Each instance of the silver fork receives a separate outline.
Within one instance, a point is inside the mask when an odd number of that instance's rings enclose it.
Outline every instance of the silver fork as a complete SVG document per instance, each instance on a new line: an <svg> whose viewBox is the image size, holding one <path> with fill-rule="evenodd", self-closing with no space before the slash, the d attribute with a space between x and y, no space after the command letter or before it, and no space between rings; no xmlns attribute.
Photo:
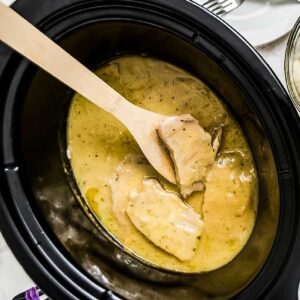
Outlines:
<svg viewBox="0 0 300 300"><path fill-rule="evenodd" d="M210 11L215 14L219 16L221 16L235 9L241 5L245 0L207 0L206 2L202 4L202 6Z"/></svg>

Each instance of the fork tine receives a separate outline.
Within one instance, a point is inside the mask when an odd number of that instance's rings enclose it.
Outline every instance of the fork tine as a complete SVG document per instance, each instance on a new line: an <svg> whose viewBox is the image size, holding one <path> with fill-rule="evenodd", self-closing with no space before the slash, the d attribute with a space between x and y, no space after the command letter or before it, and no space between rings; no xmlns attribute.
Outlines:
<svg viewBox="0 0 300 300"><path fill-rule="evenodd" d="M217 7L220 5L216 2L213 3L209 6L208 6L205 8L211 11L216 7Z"/></svg>
<svg viewBox="0 0 300 300"><path fill-rule="evenodd" d="M213 14L216 14L214 15L221 16L223 15L227 12L225 10L221 9L217 12Z"/></svg>
<svg viewBox="0 0 300 300"><path fill-rule="evenodd" d="M234 3L230 3L232 4L226 6L225 8L224 6L224 11L225 13L229 12L233 10L239 6L235 1Z"/></svg>
<svg viewBox="0 0 300 300"><path fill-rule="evenodd" d="M227 12L222 8L224 7L220 7L214 11L212 11L214 14L220 16L224 14L225 13Z"/></svg>
<svg viewBox="0 0 300 300"><path fill-rule="evenodd" d="M226 12L226 8L227 8L233 3L229 0L226 0L222 1L222 2L220 6L216 7L210 11L218 15L223 11Z"/></svg>
<svg viewBox="0 0 300 300"><path fill-rule="evenodd" d="M239 4L235 1L236 2L232 2L230 6L226 7L226 10L225 11L227 12L232 10L235 9L241 5Z"/></svg>
<svg viewBox="0 0 300 300"><path fill-rule="evenodd" d="M225 6L223 5L226 5L228 1L230 2L233 0L218 0L218 7L220 7L220 8Z"/></svg>
<svg viewBox="0 0 300 300"><path fill-rule="evenodd" d="M210 6L209 10L212 12L214 12L216 10L222 9L227 1L228 0L219 0L214 6Z"/></svg>
<svg viewBox="0 0 300 300"><path fill-rule="evenodd" d="M214 3L209 6L207 6L207 10L208 8L211 12L212 11L217 8L221 7L222 3L227 0L216 0Z"/></svg>
<svg viewBox="0 0 300 300"><path fill-rule="evenodd" d="M210 11L215 14L219 16L220 16L229 12L240 6L244 1L245 0L207 0L206 2L202 4L202 6Z"/></svg>
<svg viewBox="0 0 300 300"><path fill-rule="evenodd" d="M206 7L204 8L208 9L213 5L217 3L217 0L207 0L206 2L202 4L202 7Z"/></svg>

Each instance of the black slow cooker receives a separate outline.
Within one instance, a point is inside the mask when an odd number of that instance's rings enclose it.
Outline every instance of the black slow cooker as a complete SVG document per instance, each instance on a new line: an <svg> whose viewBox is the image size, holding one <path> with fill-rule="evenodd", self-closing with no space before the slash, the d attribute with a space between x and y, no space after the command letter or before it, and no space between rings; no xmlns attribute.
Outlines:
<svg viewBox="0 0 300 300"><path fill-rule="evenodd" d="M257 220L252 236L242 252L229 264L217 270L191 276L154 269L126 253L122 248L112 244L87 215L78 203L76 192L67 179L64 152L66 117L72 96L72 91L4 45L0 44L0 162L1 166L0 207L0 228L7 242L17 258L34 281L53 299L205 299L297 299L298 284L300 279L300 242L299 211L300 189L300 122L288 96L279 81L255 50L226 24L190 1L176 0L17 0L13 8L48 35L89 68L94 69L107 59L125 54L136 53L158 57L181 66L203 80L222 98L241 125L252 149L259 176L259 206Z"/></svg>

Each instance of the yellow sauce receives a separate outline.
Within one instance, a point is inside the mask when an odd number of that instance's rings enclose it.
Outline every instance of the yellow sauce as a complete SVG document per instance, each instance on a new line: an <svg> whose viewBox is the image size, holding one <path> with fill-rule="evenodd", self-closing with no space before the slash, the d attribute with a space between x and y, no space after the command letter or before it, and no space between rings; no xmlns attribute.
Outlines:
<svg viewBox="0 0 300 300"><path fill-rule="evenodd" d="M241 250L249 238L255 222L258 197L257 176L251 152L240 127L219 99L204 83L182 69L157 59L139 56L128 56L114 59L97 70L96 74L133 103L146 109L167 115L192 114L206 131L211 132L223 124L223 134L221 146L215 163L206 176L206 191L193 193L186 201L204 217L204 231L198 242L194 257L189 261L183 262L154 245L133 226L130 221L120 224L112 211L111 191L108 183L118 166L128 154L142 154L134 139L123 125L108 113L92 104L76 93L70 108L67 131L68 151L74 175L83 196L92 210L111 234L130 252L155 265L166 269L184 272L202 272L219 268L233 259ZM147 174L159 176L148 164L144 166ZM166 188L177 191L176 187L159 178Z"/></svg>

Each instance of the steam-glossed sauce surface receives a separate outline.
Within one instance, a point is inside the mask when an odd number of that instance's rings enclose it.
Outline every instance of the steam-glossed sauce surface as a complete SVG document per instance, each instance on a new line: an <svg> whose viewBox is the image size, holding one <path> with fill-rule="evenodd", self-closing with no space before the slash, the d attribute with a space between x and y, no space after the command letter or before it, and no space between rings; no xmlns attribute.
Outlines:
<svg viewBox="0 0 300 300"><path fill-rule="evenodd" d="M78 94L74 96L69 113L67 130L68 152L74 176L84 199L109 233L118 240L128 251L153 264L162 268L184 272L202 272L219 268L233 259L243 248L250 236L255 222L258 198L258 187L256 171L251 152L245 137L237 122L229 112L220 99L204 83L187 72L173 65L154 58L138 56L125 56L110 61L95 73L134 104L149 110L170 116L186 114L192 115L207 132L212 133L222 125L222 140L214 163L207 171L203 190L194 192L185 200L201 217L204 224L202 233L193 250L192 258L184 261L154 244L134 226L126 212L127 199L117 203L113 203L113 191L119 197L131 190L138 194L144 178L157 178L166 191L179 193L177 186L168 183L152 168L144 158L140 149L129 132L119 121Z"/></svg>

